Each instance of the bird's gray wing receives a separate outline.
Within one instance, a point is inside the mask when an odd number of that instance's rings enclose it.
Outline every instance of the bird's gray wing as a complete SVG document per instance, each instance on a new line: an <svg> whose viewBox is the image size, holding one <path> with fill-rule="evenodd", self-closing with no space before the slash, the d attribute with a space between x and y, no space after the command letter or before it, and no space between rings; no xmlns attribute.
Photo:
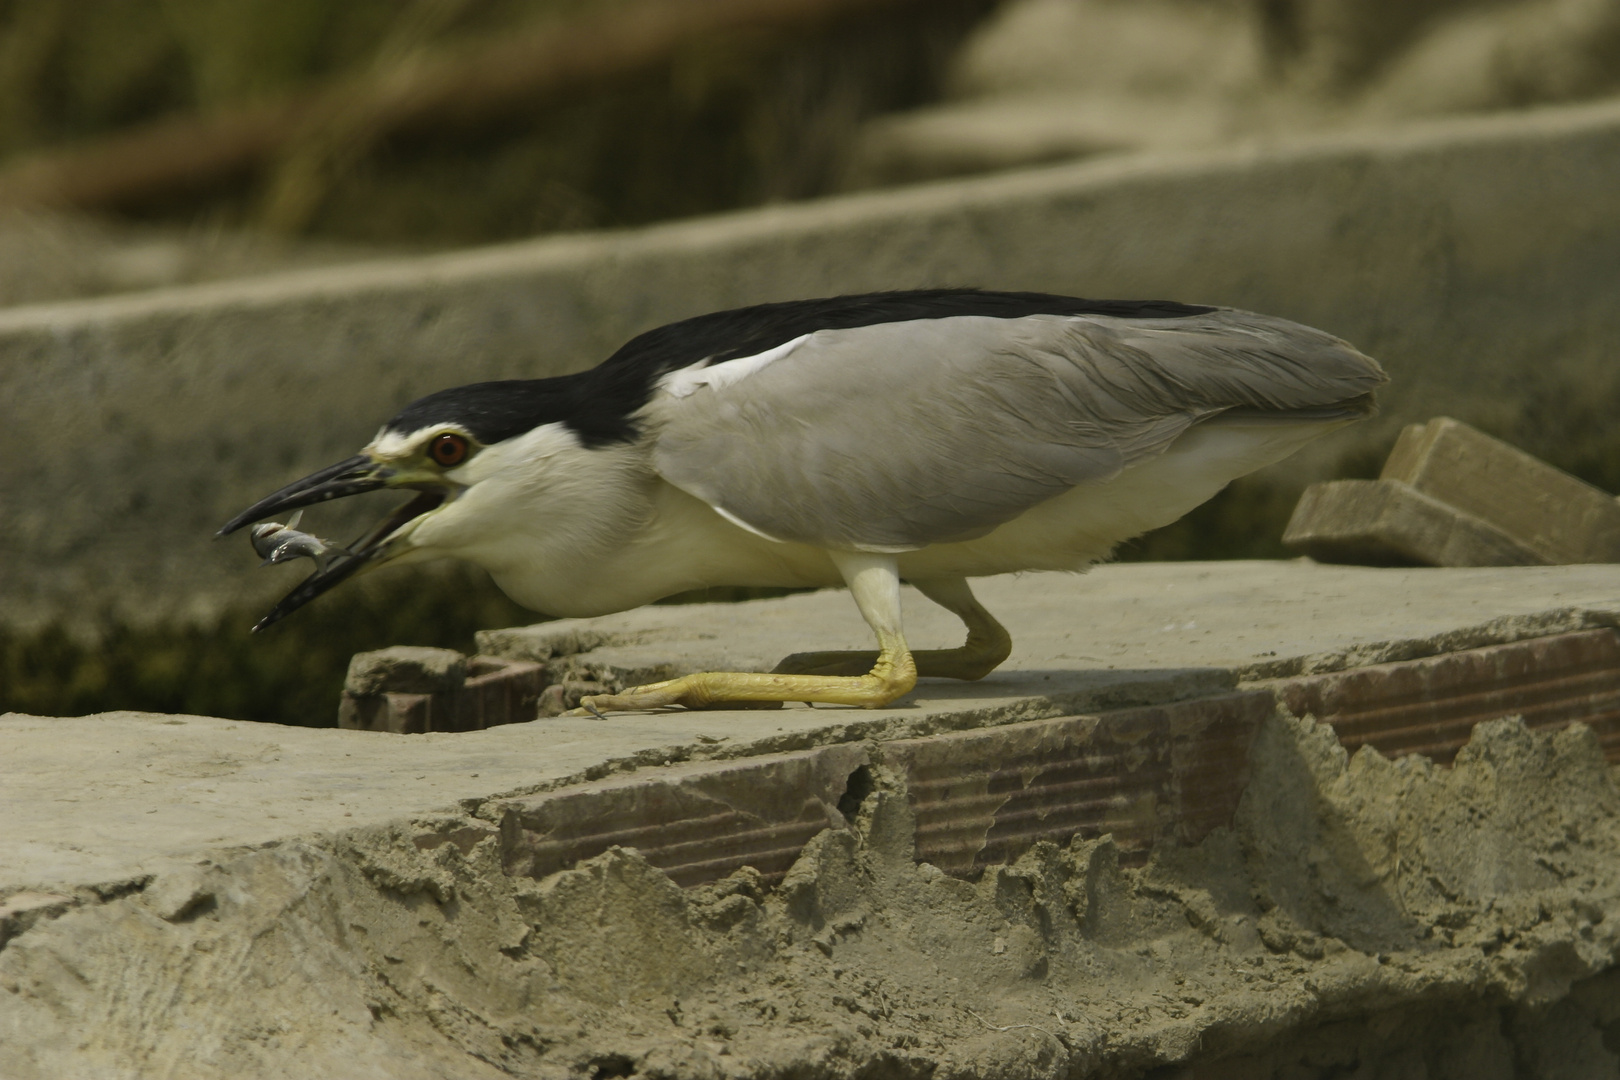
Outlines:
<svg viewBox="0 0 1620 1080"><path fill-rule="evenodd" d="M1191 425L1222 415L1327 421L1366 414L1383 375L1376 363L1333 336L1288 321L1220 308L1206 314L1173 319L1126 319L1101 316L954 317L819 331L764 355L671 374L644 413L654 439L653 465L665 479L767 537L844 549L900 550L981 536L1047 498L1079 485L1102 483L1163 450Z"/></svg>

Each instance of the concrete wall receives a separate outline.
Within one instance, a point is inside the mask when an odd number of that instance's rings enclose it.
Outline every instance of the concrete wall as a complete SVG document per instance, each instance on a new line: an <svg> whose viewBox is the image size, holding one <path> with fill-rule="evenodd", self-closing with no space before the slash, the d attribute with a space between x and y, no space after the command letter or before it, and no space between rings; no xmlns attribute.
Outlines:
<svg viewBox="0 0 1620 1080"><path fill-rule="evenodd" d="M1227 303L1288 316L1341 334L1384 361L1394 379L1383 418L1282 469L1286 483L1325 473L1338 454L1388 438L1396 425L1443 411L1500 431L1521 421L1525 403L1595 398L1614 386L1607 364L1620 335L1620 104L1607 104L1424 126L1184 158L1134 158L1044 169L710 218L633 232L563 237L469 252L2 312L0 318L0 610L11 625L103 607L146 619L200 613L284 588L285 579L254 574L245 541L211 544L212 529L250 501L306 471L352 453L399 404L459 381L565 372L594 364L631 334L674 318L745 303L855 290L948 284Z"/></svg>

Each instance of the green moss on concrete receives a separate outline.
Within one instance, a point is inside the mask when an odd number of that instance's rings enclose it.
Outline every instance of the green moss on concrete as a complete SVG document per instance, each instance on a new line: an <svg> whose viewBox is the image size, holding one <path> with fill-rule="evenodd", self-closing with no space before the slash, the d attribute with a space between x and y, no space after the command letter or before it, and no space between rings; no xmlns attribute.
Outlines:
<svg viewBox="0 0 1620 1080"><path fill-rule="evenodd" d="M188 713L309 726L334 726L340 690L351 654L400 643L471 650L476 629L535 621L538 617L506 599L480 571L456 567L381 575L330 594L263 633L249 633L262 610L231 610L210 624L136 627L108 618L92 639L57 625L26 633L0 630L0 710L45 715L77 715L116 709Z"/></svg>

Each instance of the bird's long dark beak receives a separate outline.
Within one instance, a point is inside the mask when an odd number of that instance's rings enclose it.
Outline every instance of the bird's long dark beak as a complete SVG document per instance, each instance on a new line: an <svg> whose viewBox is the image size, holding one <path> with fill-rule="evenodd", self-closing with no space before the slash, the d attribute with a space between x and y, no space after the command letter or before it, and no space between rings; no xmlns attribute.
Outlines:
<svg viewBox="0 0 1620 1080"><path fill-rule="evenodd" d="M382 553L382 548L373 548L348 555L339 555L328 561L325 570L317 570L287 594L262 618L252 628L253 633L261 632L325 592L335 587L378 558Z"/></svg>
<svg viewBox="0 0 1620 1080"><path fill-rule="evenodd" d="M379 489L385 486L391 471L364 455L356 455L296 481L260 500L225 524L215 535L225 536L248 524L279 513L334 499Z"/></svg>
<svg viewBox="0 0 1620 1080"><path fill-rule="evenodd" d="M324 570L317 570L286 595L252 629L258 633L370 565L382 561L389 553L385 541L404 524L444 503L447 493L437 490L424 490L348 547L348 551L328 559ZM224 525L216 535L224 536L252 522L286 511L337 498L385 488L395 471L361 454L304 477L259 501Z"/></svg>

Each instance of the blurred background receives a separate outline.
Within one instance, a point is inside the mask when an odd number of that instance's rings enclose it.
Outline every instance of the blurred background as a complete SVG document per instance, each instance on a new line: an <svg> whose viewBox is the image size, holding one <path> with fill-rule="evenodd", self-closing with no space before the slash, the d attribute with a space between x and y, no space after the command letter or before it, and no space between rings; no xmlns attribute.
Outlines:
<svg viewBox="0 0 1620 1080"><path fill-rule="evenodd" d="M1620 0L345 0L0 0L0 306L11 308L444 252L563 233L629 229L677 219L1078 161L1247 152L1429 120L1565 105L1620 94ZM0 621L0 708L60 715L132 707L301 723L330 724L349 654L394 643L470 648L473 629L534 620L465 567L368 579L259 639L245 635L257 609L247 604L145 621L91 594L71 611ZM1123 559L1273 557L1298 485L1241 482L1185 521L1127 547ZM1620 485L1609 398L1556 396L1481 424L1612 492ZM1332 463L1335 476L1375 476L1392 429ZM0 502L0 529L23 509Z"/></svg>
<svg viewBox="0 0 1620 1080"><path fill-rule="evenodd" d="M1598 0L348 0L0 0L0 303L26 303L580 230L615 228L846 191L1093 156L1260 141L1419 117L1497 110L1598 97L1620 89L1620 1Z"/></svg>

